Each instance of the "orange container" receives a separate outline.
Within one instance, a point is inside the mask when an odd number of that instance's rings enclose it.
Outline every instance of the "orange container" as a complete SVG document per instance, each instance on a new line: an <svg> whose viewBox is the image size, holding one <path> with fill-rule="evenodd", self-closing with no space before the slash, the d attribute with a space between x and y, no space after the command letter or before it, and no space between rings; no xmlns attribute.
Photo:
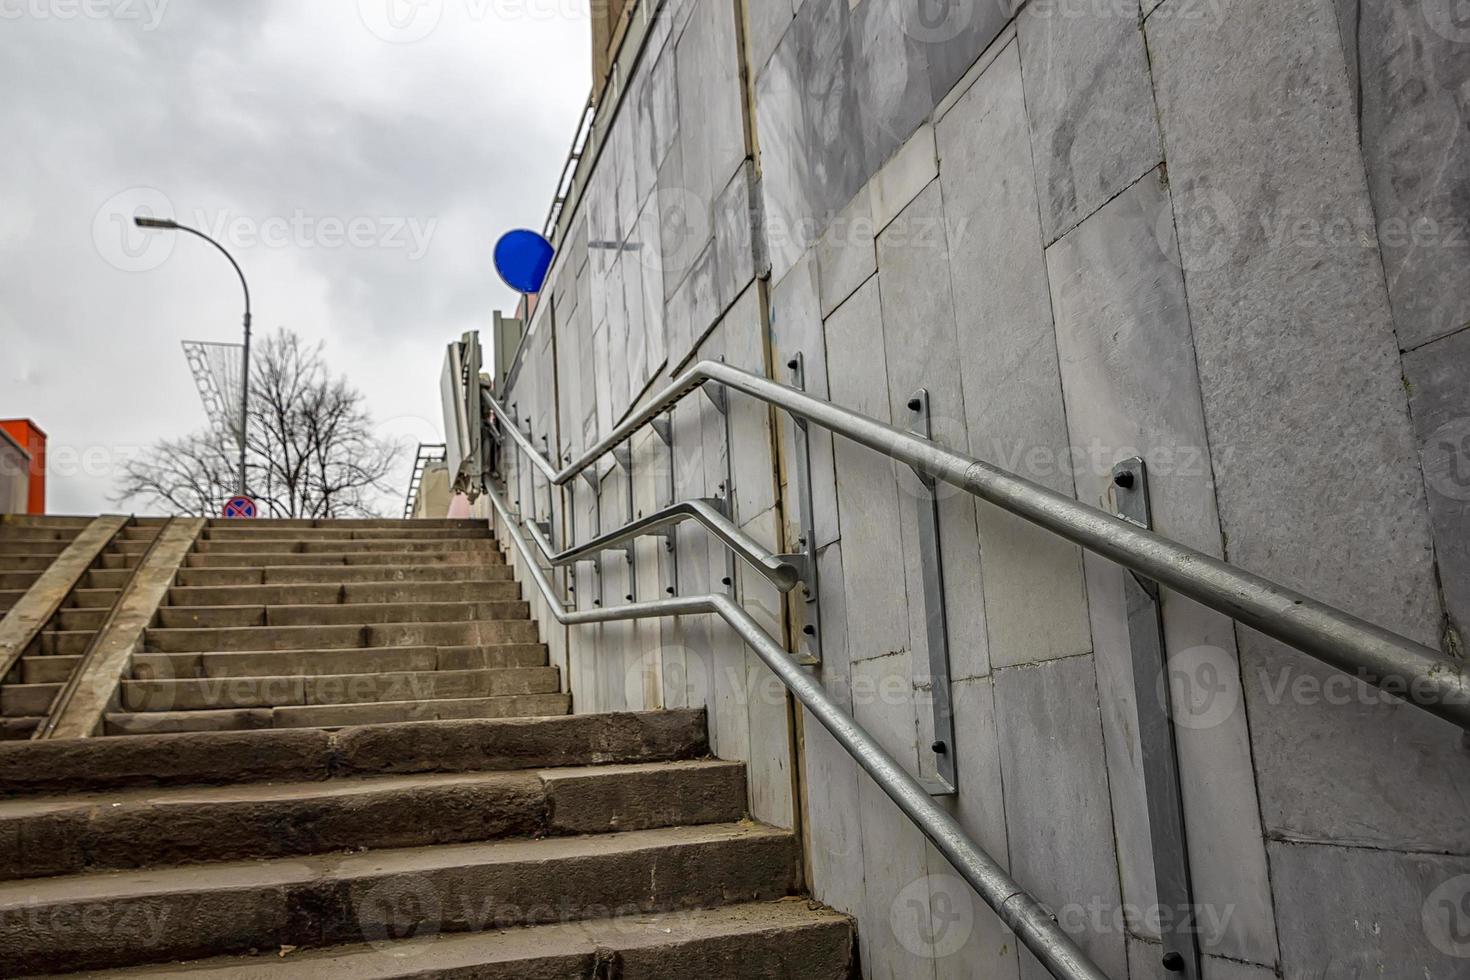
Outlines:
<svg viewBox="0 0 1470 980"><path fill-rule="evenodd" d="M34 515L44 514L46 505L45 482L45 459L47 435L30 419L0 419L0 428L25 450L30 455L30 465L28 486L27 513Z"/></svg>

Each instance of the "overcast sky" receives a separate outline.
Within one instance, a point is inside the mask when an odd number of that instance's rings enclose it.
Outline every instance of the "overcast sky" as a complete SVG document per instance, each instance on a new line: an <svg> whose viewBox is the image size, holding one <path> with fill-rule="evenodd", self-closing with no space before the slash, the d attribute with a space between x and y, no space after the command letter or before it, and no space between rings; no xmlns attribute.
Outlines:
<svg viewBox="0 0 1470 980"><path fill-rule="evenodd" d="M540 226L589 86L589 33L582 0L0 0L0 368L0 417L30 416L51 436L50 509L58 514L109 511L116 461L137 447L204 426L203 410L179 345L182 339L239 341L242 302L238 283L224 259L198 239L167 234L147 238L126 223L137 210L166 215L223 237L251 283L257 333L284 326L326 346L327 359L361 389L384 434L416 442L442 439L437 378L445 344L465 330L490 327L491 311L515 302L491 269L490 246L503 230Z"/></svg>

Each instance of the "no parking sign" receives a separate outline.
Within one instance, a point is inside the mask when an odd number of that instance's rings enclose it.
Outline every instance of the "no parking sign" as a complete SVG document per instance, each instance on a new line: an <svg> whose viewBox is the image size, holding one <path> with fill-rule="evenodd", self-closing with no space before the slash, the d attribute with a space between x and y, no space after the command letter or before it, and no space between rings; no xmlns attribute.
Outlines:
<svg viewBox="0 0 1470 980"><path fill-rule="evenodd" d="M223 517L230 519L248 519L255 518L257 513L257 506L253 499L243 496L235 496L225 503L223 510Z"/></svg>

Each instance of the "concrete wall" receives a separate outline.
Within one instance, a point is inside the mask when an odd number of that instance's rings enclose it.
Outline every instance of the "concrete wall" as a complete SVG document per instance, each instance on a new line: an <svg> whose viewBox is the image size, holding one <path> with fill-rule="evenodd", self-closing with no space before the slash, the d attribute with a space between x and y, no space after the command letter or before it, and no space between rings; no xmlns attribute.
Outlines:
<svg viewBox="0 0 1470 980"><path fill-rule="evenodd" d="M605 146L562 247L509 392L536 438L563 461L594 441L694 357L713 357L784 380L786 359L804 354L810 391L902 425L913 389L928 389L938 441L1105 508L1110 464L1137 452L1149 462L1158 530L1460 656L1470 604L1470 306L1466 223L1470 218L1470 33L1442 0L1374 9L1339 0L1033 0L1018 10L984 0L676 0L654 17L620 109L604 108ZM1451 977L1470 969L1470 756L1460 734L1178 596L1165 595L1165 627L1206 978ZM973 836L1053 909L1110 976L1160 977L1154 890L1120 570L989 506L950 492L940 504L961 790L948 805ZM1043 972L821 728L792 708L758 662L716 622L693 620L548 631L580 711L705 704L719 754L749 761L754 815L802 831L815 895L859 918L865 975L890 978L1037 977ZM873 453L817 435L812 450L826 685L915 773L932 771L925 617L912 478ZM613 528L674 498L722 495L731 469L736 520L771 547L794 548L789 427L738 396L726 421L705 397L689 397L673 412L671 449L647 429L632 442L634 480L607 459L589 483L555 493L525 472L513 473L522 507L552 521L561 544ZM724 589L725 557L696 526L602 560L605 602ZM791 629L780 594L738 569L729 588L777 637ZM591 603L596 579L588 565L569 580L578 603Z"/></svg>

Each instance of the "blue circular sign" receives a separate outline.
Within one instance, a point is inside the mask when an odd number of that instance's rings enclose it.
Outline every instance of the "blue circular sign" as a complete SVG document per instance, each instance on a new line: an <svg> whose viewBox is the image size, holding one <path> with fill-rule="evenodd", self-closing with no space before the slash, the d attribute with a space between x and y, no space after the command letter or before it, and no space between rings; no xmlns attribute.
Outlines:
<svg viewBox="0 0 1470 980"><path fill-rule="evenodd" d="M506 284L519 292L527 294L540 292L554 255L554 249L548 240L538 233L525 229L518 229L508 232L499 239L494 248L494 263L498 273Z"/></svg>
<svg viewBox="0 0 1470 980"><path fill-rule="evenodd" d="M236 496L227 501L223 509L223 517L231 519L247 519L256 518L257 508L255 501L245 496Z"/></svg>

